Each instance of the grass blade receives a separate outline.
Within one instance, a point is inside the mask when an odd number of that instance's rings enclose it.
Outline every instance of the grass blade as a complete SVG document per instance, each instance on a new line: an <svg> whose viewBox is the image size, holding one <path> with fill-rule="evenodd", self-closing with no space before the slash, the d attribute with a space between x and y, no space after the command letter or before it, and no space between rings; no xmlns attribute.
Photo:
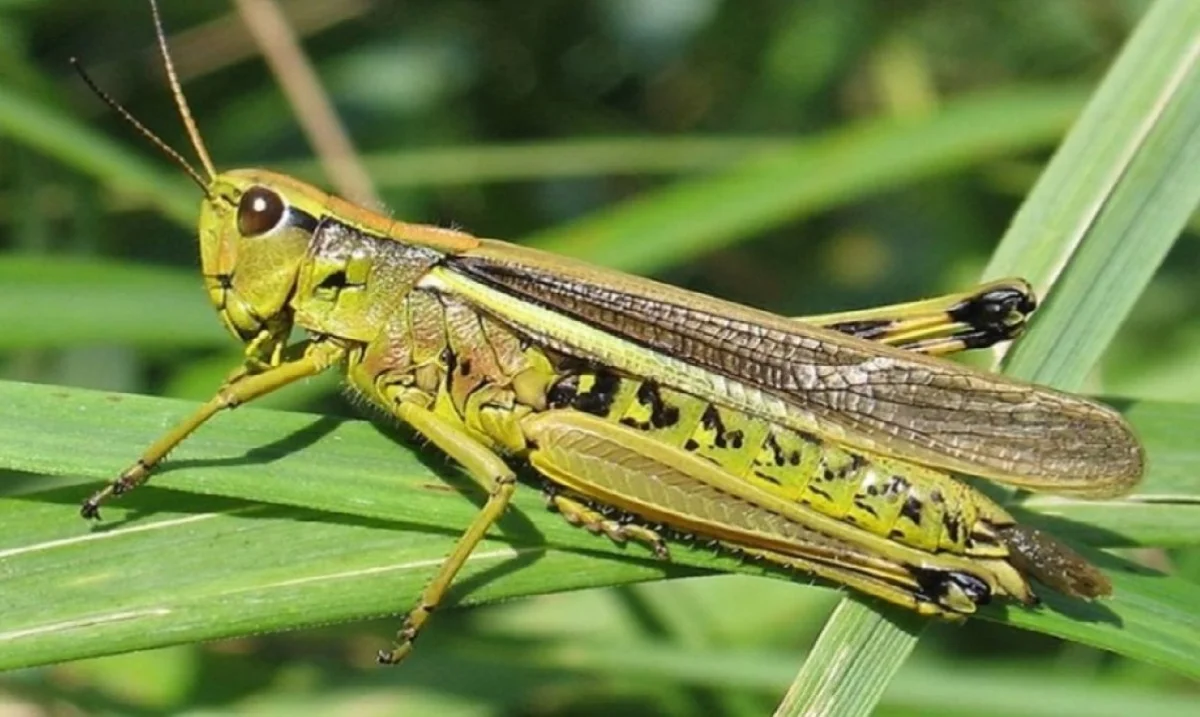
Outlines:
<svg viewBox="0 0 1200 717"><path fill-rule="evenodd" d="M914 647L925 622L917 616L897 609L884 609L847 598L839 603L775 713L779 717L790 715L870 714L884 694L889 681L870 679L871 670L881 670L892 675L901 668Z"/></svg>
<svg viewBox="0 0 1200 717"><path fill-rule="evenodd" d="M196 405L190 402L14 383L0 383L0 469L87 480L89 484L0 498L0 594L6 607L0 622L0 667L10 668L145 648L384 615L404 610L477 510L478 492L470 481L437 460L432 466L368 422L246 408L220 417L181 447L151 484L107 509L105 524L91 530L76 517L77 503ZM759 567L684 546L673 549L673 564L665 566L635 545L622 549L575 528L546 511L536 490L519 490L513 510L477 554L452 595L460 604L602 585L613 585L714 570L761 574ZM983 617L1098 645L1191 675L1200 675L1199 628L1192 606L1200 599L1200 585L1143 571L1106 556L1119 590L1100 619L1081 621L1071 604L1036 613L989 611ZM1192 438L1176 430L1175 442L1153 441L1153 463L1169 465L1195 453ZM1148 416L1175 408L1146 403L1136 408ZM1172 417L1200 424L1200 406Z"/></svg>

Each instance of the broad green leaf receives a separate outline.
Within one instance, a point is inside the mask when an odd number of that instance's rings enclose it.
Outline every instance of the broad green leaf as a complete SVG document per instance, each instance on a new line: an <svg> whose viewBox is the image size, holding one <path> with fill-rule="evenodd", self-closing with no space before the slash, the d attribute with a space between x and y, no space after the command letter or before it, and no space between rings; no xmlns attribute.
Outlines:
<svg viewBox="0 0 1200 717"><path fill-rule="evenodd" d="M0 667L16 667L130 650L403 612L476 511L481 497L472 482L368 422L246 408L221 416L180 447L152 484L111 505L101 525L91 528L77 518L77 503L195 405L188 402L14 383L0 383L0 469L87 479L86 485L16 495L0 500L0 560L5 608L0 624ZM682 546L673 547L673 564L659 563L638 546L618 547L569 525L546 510L536 489L522 489L511 512L473 558L453 593L456 602L473 602L714 570L760 573L757 567ZM1094 644L1193 675L1200 675L1192 602L1200 598L1200 587L1175 578L1130 571L1120 560L1105 558L1118 586L1117 596L1095 608L1110 621L1079 621L1077 615L1088 606L1067 605L1068 612L989 611L984 616ZM1177 450L1192 455L1191 440L1177 432L1184 445L1155 442L1151 459L1171 463ZM1158 404L1144 404L1137 410L1152 415ZM1198 406L1188 420L1200 420Z"/></svg>

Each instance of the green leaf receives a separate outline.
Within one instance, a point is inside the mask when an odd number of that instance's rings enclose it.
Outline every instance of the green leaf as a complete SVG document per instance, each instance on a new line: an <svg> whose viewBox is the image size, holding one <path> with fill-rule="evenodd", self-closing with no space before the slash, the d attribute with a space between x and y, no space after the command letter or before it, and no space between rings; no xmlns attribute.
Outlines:
<svg viewBox="0 0 1200 717"><path fill-rule="evenodd" d="M109 506L103 524L90 528L76 516L78 502L195 407L188 402L15 383L0 383L0 469L89 480L89 484L0 498L0 572L4 577L5 614L0 622L0 667L10 668L167 645L403 612L476 512L481 496L473 483L438 459L429 462L369 422L247 408L223 415L182 445L150 485ZM545 509L537 490L522 489L498 531L476 552L453 592L454 600L468 603L600 585L611 585L716 570L761 574L757 567L682 546L673 547L673 564L662 564L637 545L620 548L569 525ZM1053 605L1068 612L989 611L984 616L1102 646L1191 675L1200 675L1192 604L1200 598L1200 587L1175 578L1129 572L1128 565L1106 558L1119 588L1115 599L1103 602L1109 622L1080 622L1077 605ZM1178 431L1150 442L1152 465L1194 455L1191 438ZM1135 409L1149 416L1178 407L1144 403ZM1200 406L1171 416L1197 424Z"/></svg>
<svg viewBox="0 0 1200 717"><path fill-rule="evenodd" d="M91 529L77 517L76 504L101 481L121 470L143 447L194 407L187 402L0 382L3 469L90 479L90 485L6 498L0 501L0 574L5 575L4 616L0 623L0 667L14 667L269 630L277 630L404 611L478 508L453 488L479 498L471 482L447 471L450 483L369 423L249 408L224 416L179 449L154 483L108 509L103 523ZM568 578L561 587L613 584L665 575L668 568L644 553L625 561L595 560L609 546L547 514L536 491L521 491L514 510L501 523L508 541L488 540L470 561L457 594L470 593L470 601L540 592L551 574ZM207 497L179 494L173 486L204 493Z"/></svg>

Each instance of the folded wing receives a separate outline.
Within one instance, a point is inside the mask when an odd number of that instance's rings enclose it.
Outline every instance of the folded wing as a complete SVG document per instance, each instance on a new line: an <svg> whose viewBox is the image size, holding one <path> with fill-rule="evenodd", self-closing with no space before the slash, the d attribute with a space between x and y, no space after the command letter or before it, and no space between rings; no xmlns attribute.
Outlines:
<svg viewBox="0 0 1200 717"><path fill-rule="evenodd" d="M832 428L839 440L858 447L959 472L971 473L1030 488L1081 495L1102 496L1125 492L1142 477L1144 460L1141 447L1122 417L1106 406L1084 399L848 336L664 284L575 263L507 245L485 244L480 250L450 259L449 269L519 299L549 307L558 313L667 357L671 357L775 397L823 428Z"/></svg>

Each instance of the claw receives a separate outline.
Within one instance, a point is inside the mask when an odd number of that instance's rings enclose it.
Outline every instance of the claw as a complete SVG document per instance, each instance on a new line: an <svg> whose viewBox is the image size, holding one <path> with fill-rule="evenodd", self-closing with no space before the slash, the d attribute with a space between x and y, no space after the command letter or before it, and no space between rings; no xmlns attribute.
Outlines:
<svg viewBox="0 0 1200 717"><path fill-rule="evenodd" d="M87 520L100 521L101 517L99 507L99 501L94 498L90 498L83 503L80 508L80 513L81 517Z"/></svg>
<svg viewBox="0 0 1200 717"><path fill-rule="evenodd" d="M381 650L377 653L376 660L378 664L391 666L399 663L405 659L412 651L412 642L407 642L399 645L391 650Z"/></svg>

